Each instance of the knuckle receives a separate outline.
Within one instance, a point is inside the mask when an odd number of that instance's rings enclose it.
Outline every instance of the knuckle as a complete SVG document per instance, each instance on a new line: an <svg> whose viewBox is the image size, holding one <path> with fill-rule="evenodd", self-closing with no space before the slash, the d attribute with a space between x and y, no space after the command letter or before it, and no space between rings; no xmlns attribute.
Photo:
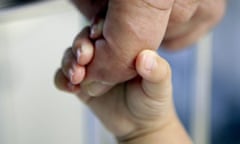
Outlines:
<svg viewBox="0 0 240 144"><path fill-rule="evenodd" d="M219 3L220 6L218 7L216 11L213 15L213 20L216 22L214 23L218 23L223 17L224 16L226 7L225 2Z"/></svg>
<svg viewBox="0 0 240 144"><path fill-rule="evenodd" d="M197 9L199 4L199 1L195 0L194 1L193 3L193 0L176 0L176 1L173 6L172 12L170 16L170 21L176 23L185 23L189 21L192 17Z"/></svg>
<svg viewBox="0 0 240 144"><path fill-rule="evenodd" d="M223 17L225 13L226 5L226 1L224 0L220 0L217 2L213 0L214 1L205 1L199 6L198 15L200 17L207 22L212 25L212 26L217 24Z"/></svg>
<svg viewBox="0 0 240 144"><path fill-rule="evenodd" d="M142 0L142 2L149 6L149 7L160 10L167 10L171 9L174 2L174 0Z"/></svg>
<svg viewBox="0 0 240 144"><path fill-rule="evenodd" d="M187 10L183 10L177 11L174 10L171 15L170 17L170 21L174 23L181 23L179 24L184 23L185 23L189 21L191 19L192 15L193 14L190 14Z"/></svg>

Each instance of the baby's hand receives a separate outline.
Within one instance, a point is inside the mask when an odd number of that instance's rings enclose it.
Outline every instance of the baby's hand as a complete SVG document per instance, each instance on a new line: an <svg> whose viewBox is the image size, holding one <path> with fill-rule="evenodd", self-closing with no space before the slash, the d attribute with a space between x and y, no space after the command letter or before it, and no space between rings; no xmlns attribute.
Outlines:
<svg viewBox="0 0 240 144"><path fill-rule="evenodd" d="M72 48L68 49L65 53L62 62L62 67L58 71L55 78L56 86L61 90L70 92L75 94L84 102L88 105L105 126L108 129L117 137L120 143L137 144L154 143L162 141L164 143L178 143L180 139L184 139L185 143L190 142L175 113L172 97L171 70L167 62L153 51L149 50L143 50L138 54L134 63L134 68L136 69L137 77L113 86L110 90L105 89L106 93L102 94L97 97L92 97L91 93L83 91L82 87L87 80L88 71L87 70L93 59L96 53L96 49L89 37L90 32L90 28L85 28L77 37ZM102 88L98 87L101 92Z"/></svg>
<svg viewBox="0 0 240 144"><path fill-rule="evenodd" d="M80 83L83 81L86 76L86 66L90 63L92 59L94 54L92 41L89 38L90 33L90 29L91 28L87 27L76 37L74 44L75 46L72 47L67 49L63 56L61 69L59 69L56 75L55 81L58 88L70 92L75 92L79 91L80 87Z"/></svg>

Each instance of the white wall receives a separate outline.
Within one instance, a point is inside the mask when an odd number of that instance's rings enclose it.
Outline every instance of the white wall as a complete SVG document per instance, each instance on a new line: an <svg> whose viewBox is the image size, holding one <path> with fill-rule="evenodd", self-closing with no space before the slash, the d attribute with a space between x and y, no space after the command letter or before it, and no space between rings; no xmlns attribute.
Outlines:
<svg viewBox="0 0 240 144"><path fill-rule="evenodd" d="M83 20L75 9L71 7L69 3L63 1L60 6L54 4L45 9L44 15L31 15L23 15L15 19L0 20L0 144L84 144L84 137L85 139L83 112L84 107L75 96L57 91L54 86L53 79L56 69L60 66L60 62L64 49L71 45L73 38L81 28ZM69 7L66 9L62 9L57 12L53 12L55 8L54 5L57 7L64 6ZM4 17L0 11L0 18L6 18L8 13L4 13ZM27 13L32 14L30 9ZM9 14L14 15L10 10ZM19 9L17 13L22 12ZM42 9L44 6L40 6ZM25 9L23 13L26 13Z"/></svg>

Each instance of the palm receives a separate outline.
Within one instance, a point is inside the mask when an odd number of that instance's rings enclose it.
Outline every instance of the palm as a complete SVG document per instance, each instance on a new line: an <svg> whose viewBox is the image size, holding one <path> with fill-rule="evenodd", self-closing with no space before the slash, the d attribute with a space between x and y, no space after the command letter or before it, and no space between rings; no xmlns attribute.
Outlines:
<svg viewBox="0 0 240 144"><path fill-rule="evenodd" d="M62 64L62 68L57 71L55 78L55 85L61 90L77 94L80 99L86 102L86 103L93 111L108 129L117 137L123 137L127 135L142 133L142 130L146 130L159 128L166 124L174 113L174 108L172 104L172 96L171 73L170 67L166 61L157 55L154 51L146 50L142 51L136 58L135 66L138 76L128 81L119 84L115 86L105 94L94 97L88 95L90 91L85 91L84 88L84 84L82 80L85 75L81 69L87 68L75 63L76 59L73 53L77 51L73 49L69 49L65 52ZM85 64L89 64L92 54L83 53L81 56L87 60L87 56L89 57ZM74 75L67 73L73 71L74 68ZM150 59L154 61L146 63ZM149 66L154 69L149 70ZM83 87L79 87L80 83ZM78 83L74 85L73 83Z"/></svg>
<svg viewBox="0 0 240 144"><path fill-rule="evenodd" d="M139 128L148 127L149 122L155 119L160 117L161 111L165 111L163 104L160 108L159 106L161 102L166 101L167 96L162 96L166 98L163 98L156 102L156 101L147 96L143 90L141 80L139 77L129 81L115 86L112 90L105 94L101 96L93 98L90 98L87 102L93 111L99 118L108 129L115 135L120 137L138 130ZM153 109L156 113L151 113Z"/></svg>

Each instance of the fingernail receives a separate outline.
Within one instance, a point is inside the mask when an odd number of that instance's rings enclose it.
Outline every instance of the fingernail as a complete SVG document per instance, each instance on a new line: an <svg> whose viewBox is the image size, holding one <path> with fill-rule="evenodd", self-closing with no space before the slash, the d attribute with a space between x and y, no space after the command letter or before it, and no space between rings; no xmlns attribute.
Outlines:
<svg viewBox="0 0 240 144"><path fill-rule="evenodd" d="M77 51L77 61L80 65L81 60L80 62L81 52L82 54L81 50L82 51L80 47Z"/></svg>
<svg viewBox="0 0 240 144"><path fill-rule="evenodd" d="M82 58L80 58L84 55L85 56L90 54L90 56L93 52L93 48L90 44L86 43L82 43L80 47L79 48L78 47L76 51L77 63L81 65L82 63Z"/></svg>
<svg viewBox="0 0 240 144"><path fill-rule="evenodd" d="M73 74L73 69L69 69L68 73L70 81L73 82L74 72Z"/></svg>
<svg viewBox="0 0 240 144"><path fill-rule="evenodd" d="M89 96L95 97L100 95L104 92L110 87L112 86L111 84L104 82L93 82L87 85L87 92Z"/></svg>
<svg viewBox="0 0 240 144"><path fill-rule="evenodd" d="M90 37L93 38L94 38L96 33L97 33L98 29L98 27L95 23L91 28Z"/></svg>
<svg viewBox="0 0 240 144"><path fill-rule="evenodd" d="M152 71L156 65L156 61L154 57L153 56L145 55L144 62L144 66L147 71Z"/></svg>
<svg viewBox="0 0 240 144"><path fill-rule="evenodd" d="M92 49L90 45L85 43L84 42L81 46L81 47L80 56L81 54L81 53L88 54L86 53L91 53Z"/></svg>
<svg viewBox="0 0 240 144"><path fill-rule="evenodd" d="M100 36L102 32L103 26L104 21L102 20L98 20L100 21L92 25L90 33L90 37L92 38L96 38Z"/></svg>

